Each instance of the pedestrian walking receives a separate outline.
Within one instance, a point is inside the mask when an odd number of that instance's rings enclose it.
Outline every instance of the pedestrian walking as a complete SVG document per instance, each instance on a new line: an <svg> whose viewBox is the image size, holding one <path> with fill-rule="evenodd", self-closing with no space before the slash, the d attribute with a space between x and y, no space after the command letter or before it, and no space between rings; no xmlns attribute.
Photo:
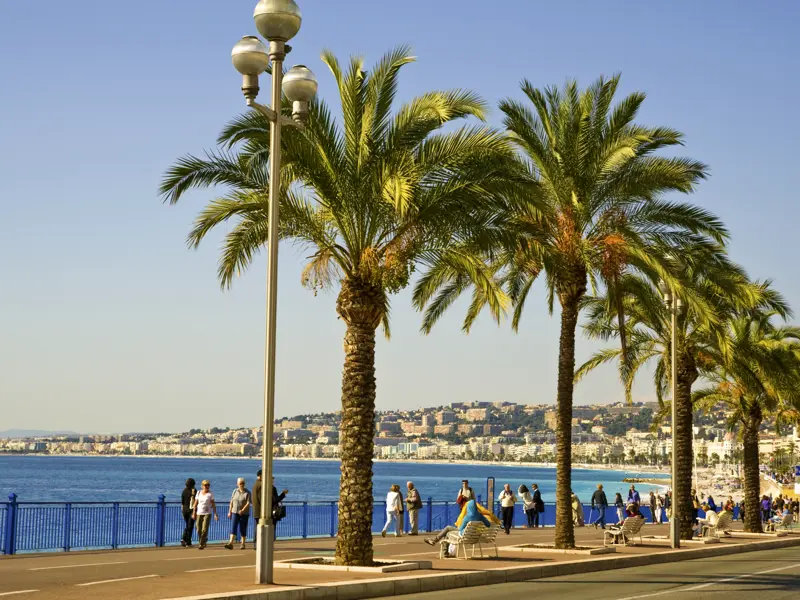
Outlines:
<svg viewBox="0 0 800 600"><path fill-rule="evenodd" d="M225 548L232 550L238 532L241 544L240 549L244 550L246 546L247 529L252 501L252 496L250 491L246 487L246 483L245 479L240 477L237 481L237 487L233 490L229 504L228 517L232 521L229 541L225 546Z"/></svg>
<svg viewBox="0 0 800 600"><path fill-rule="evenodd" d="M535 506L533 496L527 487L523 484L519 486L518 491L519 497L523 504L523 508L526 515L527 523L527 528L532 528L534 520Z"/></svg>
<svg viewBox="0 0 800 600"><path fill-rule="evenodd" d="M469 486L469 482L465 479L466 480L462 480L462 485L459 491L457 496L456 501L459 507L463 507L470 499L476 499L473 489Z"/></svg>
<svg viewBox="0 0 800 600"><path fill-rule="evenodd" d="M616 509L617 517L617 525L623 524L625 517L625 504L622 498L621 493L617 492L615 496L614 505Z"/></svg>
<svg viewBox="0 0 800 600"><path fill-rule="evenodd" d="M660 495L656 491L655 498L655 522L659 524L664 523L663 516L663 509L664 501Z"/></svg>
<svg viewBox="0 0 800 600"><path fill-rule="evenodd" d="M532 485L531 492L533 500L535 510L533 516L533 527L538 529L539 523L540 515L544 513L545 509L540 490L538 488L538 484L534 483Z"/></svg>
<svg viewBox="0 0 800 600"><path fill-rule="evenodd" d="M761 506L762 522L766 524L769 520L771 515L771 503L769 498L766 494L762 497Z"/></svg>
<svg viewBox="0 0 800 600"><path fill-rule="evenodd" d="M571 503L573 514L573 523L575 526L582 527L585 525L584 518L584 513L582 504L576 494L572 491L571 498Z"/></svg>
<svg viewBox="0 0 800 600"><path fill-rule="evenodd" d="M627 504L635 503L637 507L641 505L641 500L639 492L635 489L635 485L631 485L628 495L627 500Z"/></svg>
<svg viewBox="0 0 800 600"><path fill-rule="evenodd" d="M501 504L501 508L503 525L506 535L510 534L510 530L513 525L514 506L517 501L517 498L511 489L510 484L505 484L498 498Z"/></svg>
<svg viewBox="0 0 800 600"><path fill-rule="evenodd" d="M279 495L276 487L274 484L274 477L272 477L272 509L273 537L276 541L277 537L277 523L286 516L286 507L282 505L282 502L288 493L288 489L283 489Z"/></svg>
<svg viewBox="0 0 800 600"><path fill-rule="evenodd" d="M600 527L605 530L606 523L605 514L608 503L607 497L603 489L603 485L598 483L597 489L593 494L591 498L591 504L593 511L595 508L598 512L598 519L592 524L596 527Z"/></svg>
<svg viewBox="0 0 800 600"><path fill-rule="evenodd" d="M649 494L649 502L651 514L651 521L654 525L656 522L656 496L653 490Z"/></svg>
<svg viewBox="0 0 800 600"><path fill-rule="evenodd" d="M185 522L185 527L180 544L184 547L191 547L192 543L192 538L195 521L193 517L193 510L195 498L197 492L196 487L196 481L192 478L188 478L185 483L185 487L182 492L181 499L182 515Z"/></svg>
<svg viewBox="0 0 800 600"><path fill-rule="evenodd" d="M697 493L695 489L692 489L691 492L692 505L693 521L696 527L698 524L698 520L700 505L699 499Z"/></svg>
<svg viewBox="0 0 800 600"><path fill-rule="evenodd" d="M410 531L409 535L414 536L418 536L418 527L419 511L423 506L421 497L419 492L412 481L408 481L407 486L408 492L406 498L406 505L409 521Z"/></svg>
<svg viewBox="0 0 800 600"><path fill-rule="evenodd" d="M395 526L395 536L398 537L402 535L401 531L402 527L402 509L403 499L401 494L399 485L395 484L390 486L390 490L387 495L386 502L386 522L381 532L382 537L386 537L387 531L394 521Z"/></svg>
<svg viewBox="0 0 800 600"><path fill-rule="evenodd" d="M210 489L211 485L209 480L203 480L201 483L201 490L196 494L193 515L193 519L195 520L198 533L199 543L198 550L204 550L207 544L210 521L212 513L215 521L219 521L214 496Z"/></svg>

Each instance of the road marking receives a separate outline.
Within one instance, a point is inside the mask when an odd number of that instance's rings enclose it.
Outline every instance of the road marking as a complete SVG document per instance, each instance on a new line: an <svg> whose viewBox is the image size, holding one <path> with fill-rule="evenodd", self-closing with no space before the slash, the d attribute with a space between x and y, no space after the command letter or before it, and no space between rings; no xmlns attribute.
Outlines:
<svg viewBox="0 0 800 600"><path fill-rule="evenodd" d="M0 593L0 596L7 596L21 594L38 592L40 590L32 589L30 590L23 590L7 592Z"/></svg>
<svg viewBox="0 0 800 600"><path fill-rule="evenodd" d="M66 565L56 566L42 567L32 568L26 569L29 571L37 571L57 569L74 568L85 567L98 566L109 565L122 564L126 564L128 561L118 561L116 562L108 562L96 563L80 564Z"/></svg>
<svg viewBox="0 0 800 600"><path fill-rule="evenodd" d="M162 560L169 561L198 560L203 559L226 558L230 558L246 556L245 553L222 553L218 554L210 554L187 557L171 558ZM304 553L304 550L284 550L274 552L274 554L297 553ZM251 556L255 556L253 553Z"/></svg>
<svg viewBox="0 0 800 600"><path fill-rule="evenodd" d="M618 600L635 600L659 596L668 594L695 591L712 586L757 576L800 567L800 563L771 569L754 573L746 574L734 577L725 578L715 581L699 585L679 587L652 593L626 597Z"/></svg>
<svg viewBox="0 0 800 600"><path fill-rule="evenodd" d="M85 583L79 584L75 585L81 587L110 583L142 579L158 577L160 576L156 574L149 575L123 578L106 580Z"/></svg>
<svg viewBox="0 0 800 600"><path fill-rule="evenodd" d="M203 569L188 570L184 572L193 573L211 571L227 570L249 568L255 568L253 564L249 565L239 566L222 567Z"/></svg>
<svg viewBox="0 0 800 600"><path fill-rule="evenodd" d="M163 559L166 561L197 560L202 559L227 558L230 558L242 556L240 554L236 554L228 553L223 554L219 554L209 554L186 557Z"/></svg>

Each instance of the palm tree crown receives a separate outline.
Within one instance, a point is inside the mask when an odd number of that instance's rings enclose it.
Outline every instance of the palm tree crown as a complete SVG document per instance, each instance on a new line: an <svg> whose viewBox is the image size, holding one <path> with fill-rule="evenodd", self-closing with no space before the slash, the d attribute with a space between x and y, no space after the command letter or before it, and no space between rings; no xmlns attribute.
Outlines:
<svg viewBox="0 0 800 600"><path fill-rule="evenodd" d="M632 270L651 269L668 276L663 250L705 240L721 243L728 237L725 228L715 216L695 206L664 200L663 195L673 191L689 193L706 174L706 166L693 159L657 156L656 151L683 143L681 133L666 127L644 127L633 122L646 95L634 92L612 107L620 77L601 78L582 92L573 80L561 88L538 89L525 80L521 87L531 106L515 100L504 100L500 105L509 134L522 153L528 184L508 190L495 224L507 233L493 253L483 252L514 303L513 328L517 330L532 284L543 274L551 312L557 296L561 307L561 332L558 381L558 453L556 546L574 547L570 502L571 426L575 332L581 301L589 285L596 289L602 282L610 291L617 288L621 277ZM441 276L421 279L415 290L415 302L419 308L427 307L425 326L429 330L442 310L469 285L469 276L444 259L431 270ZM500 305L502 298L497 288L476 289L465 323L466 328L483 305ZM620 309L620 328L625 342Z"/></svg>
<svg viewBox="0 0 800 600"><path fill-rule="evenodd" d="M382 323L388 337L389 295L405 287L415 266L426 264L449 246L480 238L491 215L491 201L515 170L513 151L505 135L480 124L442 132L442 126L465 117L485 118L486 105L475 93L461 90L429 92L392 111L400 68L414 60L405 46L386 54L369 73L360 58L353 58L345 68L329 51L322 54L338 86L343 116L335 120L323 99L312 101L305 130L287 130L282 138L281 236L311 250L310 260L302 274L302 282L313 289L339 286L336 310L347 326L342 391L342 468L336 560L343 565L372 565L372 463L375 395L374 356L376 328ZM160 192L171 203L177 202L188 189L222 184L229 188L223 196L210 202L197 218L188 243L195 247L212 228L232 218L237 221L225 238L218 274L223 286L229 286L235 274L246 268L267 239L268 197L269 123L264 116L252 111L230 122L218 140L221 149L202 158L189 156L179 160L165 175ZM291 106L284 98L283 111L288 114Z"/></svg>

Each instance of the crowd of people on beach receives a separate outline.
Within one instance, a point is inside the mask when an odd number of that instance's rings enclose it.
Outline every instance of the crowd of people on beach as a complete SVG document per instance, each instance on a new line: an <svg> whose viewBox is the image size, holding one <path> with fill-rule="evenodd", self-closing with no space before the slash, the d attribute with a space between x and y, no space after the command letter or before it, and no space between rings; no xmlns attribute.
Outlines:
<svg viewBox="0 0 800 600"><path fill-rule="evenodd" d="M198 550L206 549L211 519L219 520L216 499L211 489L211 483L208 479L201 480L201 489L197 491L195 479L188 478L181 496L181 504L185 527L181 541L182 547L191 547L193 534L195 528L198 536ZM232 550L238 536L241 550L245 550L251 514L256 525L260 522L263 495L262 486L262 470L258 469L252 491L246 487L246 480L240 476L237 480L237 485L232 492L228 505L227 518L231 521L230 538L224 547ZM286 516L286 511L282 503L289 491L285 489L279 494L272 479L272 511L273 535L275 536L277 522Z"/></svg>

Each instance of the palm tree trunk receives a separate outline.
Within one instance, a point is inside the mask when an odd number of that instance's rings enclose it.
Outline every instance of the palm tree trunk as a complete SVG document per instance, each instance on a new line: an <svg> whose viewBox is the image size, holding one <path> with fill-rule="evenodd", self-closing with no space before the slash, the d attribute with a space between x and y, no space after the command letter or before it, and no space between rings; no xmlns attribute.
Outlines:
<svg viewBox="0 0 800 600"><path fill-rule="evenodd" d="M344 280L337 302L337 311L347 325L344 341L345 357L342 384L341 457L341 475L338 511L339 521L335 560L337 565L358 566L371 566L373 562L372 531L373 509L372 466L375 429L374 419L376 390L375 371L375 331L382 317L382 306L376 288L357 280Z"/></svg>
<svg viewBox="0 0 800 600"><path fill-rule="evenodd" d="M762 528L759 497L760 493L759 455L759 430L761 423L760 414L751 414L745 418L742 434L744 458L744 483L745 515L744 532L762 533Z"/></svg>
<svg viewBox="0 0 800 600"><path fill-rule="evenodd" d="M696 367L690 355L678 351L676 403L677 417L673 441L676 445L677 457L677 481L673 482L674 500L679 509L679 519L680 539L687 540L691 539L693 535L692 477L693 469L693 410L691 394L691 388L698 375Z"/></svg>
<svg viewBox="0 0 800 600"><path fill-rule="evenodd" d="M556 497L556 514L555 547L563 549L575 548L571 493L572 410L575 363L575 336L578 318L580 295L573 294L560 296L562 308L558 371L557 398L557 412Z"/></svg>

